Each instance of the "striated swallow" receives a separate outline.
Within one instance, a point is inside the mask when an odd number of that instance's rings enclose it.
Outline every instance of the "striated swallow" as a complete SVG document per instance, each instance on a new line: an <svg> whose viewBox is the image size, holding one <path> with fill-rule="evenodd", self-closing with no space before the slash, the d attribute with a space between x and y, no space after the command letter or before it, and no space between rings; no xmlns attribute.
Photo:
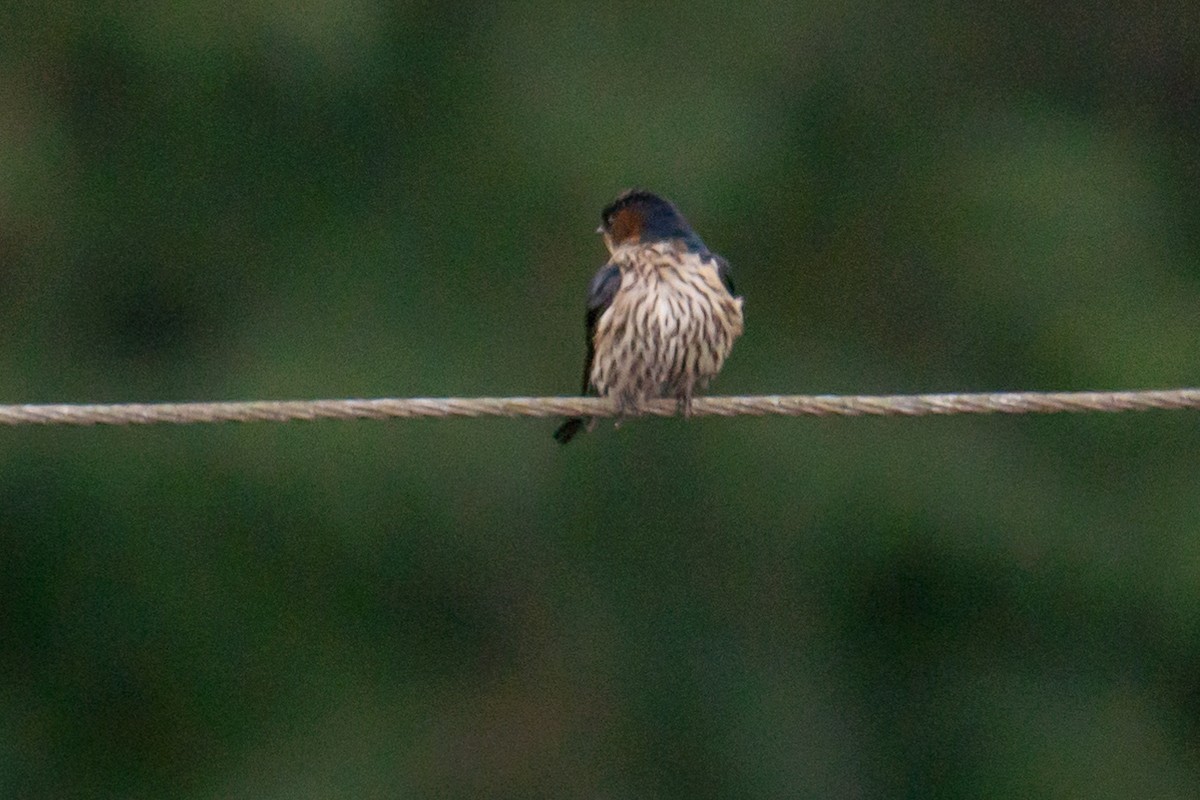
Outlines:
<svg viewBox="0 0 1200 800"><path fill-rule="evenodd" d="M611 257L593 278L588 291L586 311L586 350L582 393L614 398L621 415L635 415L646 400L673 397L685 415L690 413L693 393L718 373L743 329L743 298L736 296L728 262L710 251L673 204L650 192L630 189L603 210L599 230ZM586 418L569 418L553 433L556 440L564 444L594 422Z"/></svg>

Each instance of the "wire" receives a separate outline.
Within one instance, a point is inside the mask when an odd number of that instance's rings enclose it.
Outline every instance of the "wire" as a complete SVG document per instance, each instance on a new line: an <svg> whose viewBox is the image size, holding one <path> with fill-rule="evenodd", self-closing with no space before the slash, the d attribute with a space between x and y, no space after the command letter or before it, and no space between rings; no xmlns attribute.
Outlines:
<svg viewBox="0 0 1200 800"><path fill-rule="evenodd" d="M226 422L280 422L298 420L319 420L505 417L557 417L562 416L617 417L615 405L608 399L573 397L505 397L501 398L402 398L140 404L94 404L0 405L0 425L69 425L194 424ZM1200 388L1106 392L1049 392L967 393L869 396L789 395L703 397L693 400L692 416L934 416L966 414L1033 414L1200 409ZM646 404L641 413L654 416L673 416L679 413L674 400L657 400Z"/></svg>

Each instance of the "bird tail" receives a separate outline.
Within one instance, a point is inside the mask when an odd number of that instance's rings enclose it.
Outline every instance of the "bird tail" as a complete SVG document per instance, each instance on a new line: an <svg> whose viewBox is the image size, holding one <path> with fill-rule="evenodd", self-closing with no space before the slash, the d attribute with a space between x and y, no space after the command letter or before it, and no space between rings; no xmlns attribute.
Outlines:
<svg viewBox="0 0 1200 800"><path fill-rule="evenodd" d="M553 435L555 440L564 445L566 444L579 433L588 427L589 420L581 417L573 417L565 420L557 429Z"/></svg>

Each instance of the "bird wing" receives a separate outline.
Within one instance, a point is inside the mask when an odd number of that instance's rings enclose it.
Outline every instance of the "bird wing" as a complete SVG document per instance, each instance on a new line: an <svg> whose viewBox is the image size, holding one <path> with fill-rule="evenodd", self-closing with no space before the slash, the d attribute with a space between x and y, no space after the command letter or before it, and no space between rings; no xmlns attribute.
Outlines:
<svg viewBox="0 0 1200 800"><path fill-rule="evenodd" d="M621 282L620 269L615 265L607 262L593 277L588 291L586 317L586 357L584 367L581 394L588 394L591 371L595 348L594 337L599 318L610 306Z"/></svg>
<svg viewBox="0 0 1200 800"><path fill-rule="evenodd" d="M720 279L732 296L736 296L736 294L730 266L727 260L721 256L716 254L710 254L717 266L717 274Z"/></svg>

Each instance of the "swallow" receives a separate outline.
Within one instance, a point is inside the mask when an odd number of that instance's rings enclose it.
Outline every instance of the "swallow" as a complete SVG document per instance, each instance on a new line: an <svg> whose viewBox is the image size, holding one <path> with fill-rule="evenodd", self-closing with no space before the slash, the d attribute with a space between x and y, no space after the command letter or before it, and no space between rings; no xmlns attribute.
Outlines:
<svg viewBox="0 0 1200 800"><path fill-rule="evenodd" d="M585 319L587 345L581 393L615 398L620 416L636 415L647 400L673 397L684 416L690 415L693 395L719 372L735 341L743 332L743 298L737 296L727 260L710 251L673 204L646 190L628 190L602 211L599 232L609 253L609 261L594 275L588 290ZM594 420L578 417L565 420L553 435L558 442L566 444L582 430L594 428Z"/></svg>

